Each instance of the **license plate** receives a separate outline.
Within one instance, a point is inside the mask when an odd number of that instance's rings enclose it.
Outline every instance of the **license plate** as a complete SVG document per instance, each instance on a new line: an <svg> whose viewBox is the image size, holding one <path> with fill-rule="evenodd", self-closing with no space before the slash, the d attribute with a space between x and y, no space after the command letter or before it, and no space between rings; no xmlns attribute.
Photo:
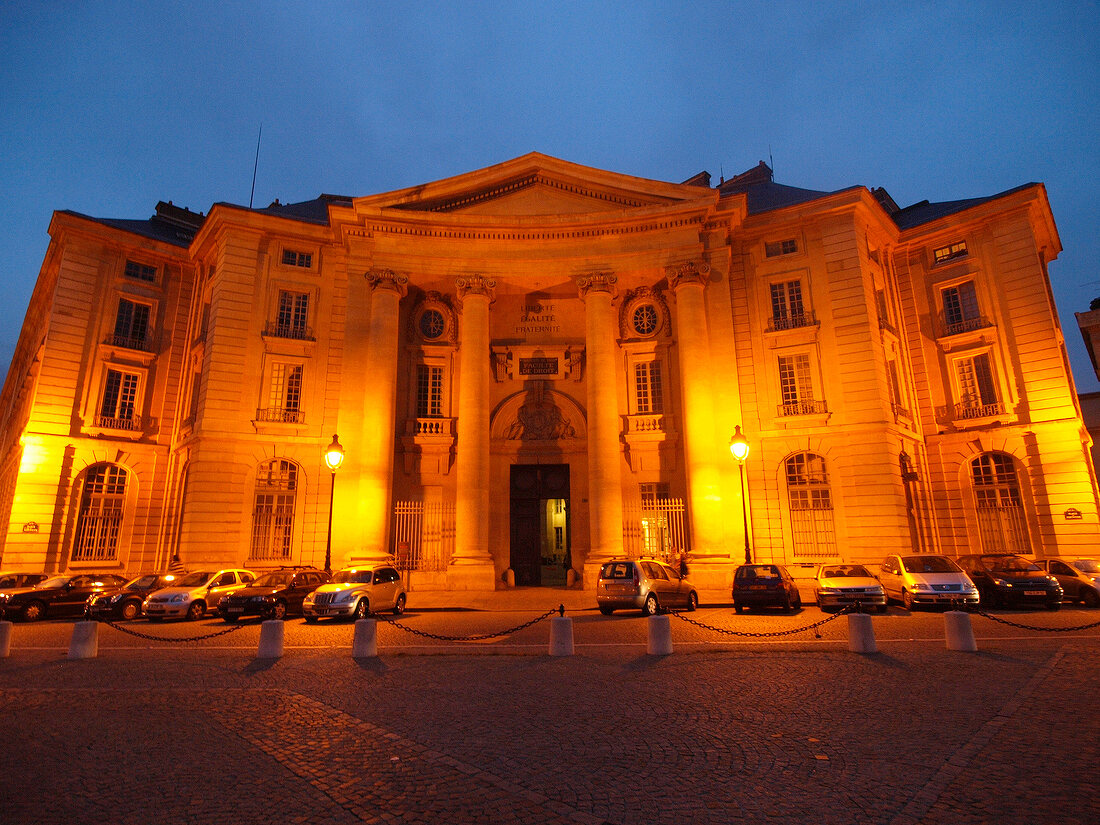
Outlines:
<svg viewBox="0 0 1100 825"><path fill-rule="evenodd" d="M753 585L748 589L753 590L766 590L768 586L764 585Z"/></svg>
<svg viewBox="0 0 1100 825"><path fill-rule="evenodd" d="M1025 591L1025 596L1042 596L1047 595L1045 591L1040 590L1038 591Z"/></svg>
<svg viewBox="0 0 1100 825"><path fill-rule="evenodd" d="M227 607L227 613L236 614L243 613L244 609L243 607Z"/></svg>

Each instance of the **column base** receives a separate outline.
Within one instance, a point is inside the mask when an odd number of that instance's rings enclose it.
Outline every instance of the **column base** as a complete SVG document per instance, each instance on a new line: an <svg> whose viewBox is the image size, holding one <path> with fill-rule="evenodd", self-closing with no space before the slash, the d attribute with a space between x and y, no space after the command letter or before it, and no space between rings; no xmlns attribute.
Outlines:
<svg viewBox="0 0 1100 825"><path fill-rule="evenodd" d="M449 590L472 591L494 591L496 587L496 578L495 567L492 560L482 562L463 562L458 564L452 563L447 569L447 585Z"/></svg>

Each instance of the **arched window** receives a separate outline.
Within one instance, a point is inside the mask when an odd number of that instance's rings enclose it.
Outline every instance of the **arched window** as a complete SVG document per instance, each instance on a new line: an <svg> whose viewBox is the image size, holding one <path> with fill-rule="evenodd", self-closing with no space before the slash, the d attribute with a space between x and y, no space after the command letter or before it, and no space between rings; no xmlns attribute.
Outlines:
<svg viewBox="0 0 1100 825"><path fill-rule="evenodd" d="M298 466L292 462L280 459L273 459L260 464L257 473L249 559L256 561L281 561L291 558Z"/></svg>
<svg viewBox="0 0 1100 825"><path fill-rule="evenodd" d="M793 555L797 558L815 558L836 556L836 544L832 499L823 456L811 453L800 453L788 457L785 462L785 469L793 542Z"/></svg>
<svg viewBox="0 0 1100 825"><path fill-rule="evenodd" d="M991 452L980 455L971 462L972 480L975 494L982 551L986 553L1006 552L1023 554L1030 553L1030 548L1021 493L1017 478L1015 461L1012 456L1002 453Z"/></svg>
<svg viewBox="0 0 1100 825"><path fill-rule="evenodd" d="M100 464L91 466L86 472L82 489L78 515L76 539L72 555L73 562L88 562L111 561L116 560L123 517L128 471L116 464Z"/></svg>

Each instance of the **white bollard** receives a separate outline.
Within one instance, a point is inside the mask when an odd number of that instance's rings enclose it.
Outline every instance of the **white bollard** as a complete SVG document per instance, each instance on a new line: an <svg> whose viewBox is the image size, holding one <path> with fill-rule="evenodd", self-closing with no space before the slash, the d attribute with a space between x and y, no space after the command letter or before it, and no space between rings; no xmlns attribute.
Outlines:
<svg viewBox="0 0 1100 825"><path fill-rule="evenodd" d="M9 656L10 652L10 646L13 624L9 621L0 621L0 658L5 658Z"/></svg>
<svg viewBox="0 0 1100 825"><path fill-rule="evenodd" d="M849 642L849 650L858 653L878 653L873 629L871 616L863 613L849 613L848 618Z"/></svg>
<svg viewBox="0 0 1100 825"><path fill-rule="evenodd" d="M665 615L655 615L648 618L648 632L647 653L653 655L670 655L673 651L669 617Z"/></svg>
<svg viewBox="0 0 1100 825"><path fill-rule="evenodd" d="M944 613L946 645L947 649L969 652L977 652L976 640L974 636L970 614L962 611L948 611Z"/></svg>
<svg viewBox="0 0 1100 825"><path fill-rule="evenodd" d="M74 626L68 653L68 659L75 659L96 658L98 651L98 631L99 623L95 621L77 621Z"/></svg>
<svg viewBox="0 0 1100 825"><path fill-rule="evenodd" d="M551 627L549 647L549 656L569 656L574 654L573 626L571 617L558 616L551 618Z"/></svg>
<svg viewBox="0 0 1100 825"><path fill-rule="evenodd" d="M372 618L364 618L355 620L352 651L353 658L368 658L377 656L377 620Z"/></svg>
<svg viewBox="0 0 1100 825"><path fill-rule="evenodd" d="M282 657L284 650L284 637L285 629L284 622L280 620L266 620L261 623L261 630L257 658L266 659L276 659Z"/></svg>

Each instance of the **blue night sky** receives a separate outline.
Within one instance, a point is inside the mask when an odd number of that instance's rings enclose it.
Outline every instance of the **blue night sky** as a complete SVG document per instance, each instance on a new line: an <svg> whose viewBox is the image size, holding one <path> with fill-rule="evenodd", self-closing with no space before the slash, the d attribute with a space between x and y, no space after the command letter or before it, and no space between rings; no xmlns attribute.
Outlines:
<svg viewBox="0 0 1100 825"><path fill-rule="evenodd" d="M1100 65L1100 4L1093 2L646 2L254 2L92 2L7 0L0 8L0 277L0 376L6 371L48 242L51 211L69 209L96 217L147 218L161 199L205 213L217 200L248 204L258 129L263 128L254 203L306 201L323 192L355 196L384 192L482 168L532 151L635 176L679 183L702 170L729 177L771 157L778 183L827 191L858 184L885 187L900 205L991 195L1029 181L1045 182L1065 250L1049 270L1079 391L1099 390L1073 315L1100 294L1100 241L1092 190L1100 179L1098 76Z"/></svg>

